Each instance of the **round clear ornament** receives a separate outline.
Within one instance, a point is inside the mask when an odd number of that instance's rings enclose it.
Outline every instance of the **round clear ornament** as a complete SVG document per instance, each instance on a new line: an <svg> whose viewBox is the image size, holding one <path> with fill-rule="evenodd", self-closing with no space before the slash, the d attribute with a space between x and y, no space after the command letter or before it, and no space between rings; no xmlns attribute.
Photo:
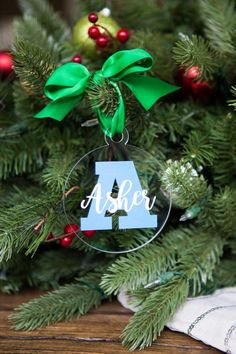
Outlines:
<svg viewBox="0 0 236 354"><path fill-rule="evenodd" d="M135 251L145 246L151 242L160 234L168 219L171 208L171 193L162 193L160 181L160 164L158 158L139 148L128 144L128 133L126 129L124 134L118 142L105 136L106 145L97 148L89 152L76 162L72 168L67 178L64 189L63 206L68 224L76 224L80 227L76 234L85 247L89 247L102 252L119 254ZM68 194L67 192L74 185L80 186L76 192Z"/></svg>

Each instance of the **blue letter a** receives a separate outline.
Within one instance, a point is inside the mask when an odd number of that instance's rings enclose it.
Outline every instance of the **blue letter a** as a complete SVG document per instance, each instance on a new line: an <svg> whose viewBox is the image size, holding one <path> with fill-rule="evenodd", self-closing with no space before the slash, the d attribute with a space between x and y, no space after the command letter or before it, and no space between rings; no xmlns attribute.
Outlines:
<svg viewBox="0 0 236 354"><path fill-rule="evenodd" d="M128 180L132 182L128 191L125 195L129 206L132 204L134 193L138 192L141 197L142 189L133 161L109 161L107 162L96 162L95 167L95 173L99 176L97 184L99 184L101 188L101 200L103 204L106 203L107 207L102 214L97 213L95 199L92 200L87 218L81 218L81 230L112 230L112 216L105 216L106 212L111 204L106 196L111 193L115 182L116 182L119 188L124 181ZM119 228L122 229L147 228L152 228L157 227L157 215L151 215L149 211L145 207L145 201L142 197L139 204L134 206L128 211L126 216L119 216ZM123 210L122 206L119 210Z"/></svg>

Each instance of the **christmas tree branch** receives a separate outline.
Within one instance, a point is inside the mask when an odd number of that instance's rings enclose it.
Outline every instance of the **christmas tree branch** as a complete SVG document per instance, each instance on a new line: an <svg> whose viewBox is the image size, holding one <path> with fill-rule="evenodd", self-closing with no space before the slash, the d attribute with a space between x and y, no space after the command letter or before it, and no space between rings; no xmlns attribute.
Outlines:
<svg viewBox="0 0 236 354"><path fill-rule="evenodd" d="M207 183L203 176L198 173L196 169L194 169L190 162L186 162L183 160L178 161L174 161L169 160L166 164L163 164L163 170L161 176L161 182L163 190L167 192L171 192L172 197L175 204L177 206L184 209L192 206L199 201L203 199L207 192Z"/></svg>
<svg viewBox="0 0 236 354"><path fill-rule="evenodd" d="M213 176L215 184L219 186L234 183L236 171L235 157L236 145L236 122L233 116L230 113L229 115L215 123L211 130L210 141L217 157L214 164L213 169Z"/></svg>
<svg viewBox="0 0 236 354"><path fill-rule="evenodd" d="M177 41L174 48L173 47L174 58L179 65L183 68L187 70L196 65L199 69L199 78L208 80L211 79L213 74L217 70L218 65L215 54L206 40L199 36L194 35L190 38L187 36L183 37L181 40Z"/></svg>
<svg viewBox="0 0 236 354"><path fill-rule="evenodd" d="M26 41L32 43L37 43L37 46L43 49L47 52L51 54L55 59L59 61L60 53L62 49L62 44L57 42L51 35L50 37L43 26L38 22L37 18L28 15L24 15L22 19L17 19L14 23L14 29L15 37L19 40Z"/></svg>
<svg viewBox="0 0 236 354"><path fill-rule="evenodd" d="M41 1L33 0L19 0L20 7L25 14L29 15L37 20L37 21L41 26L47 33L48 37L53 37L55 41L62 44L67 38L69 34L69 31L67 26L57 13L56 14L46 0L39 0Z"/></svg>
<svg viewBox="0 0 236 354"><path fill-rule="evenodd" d="M174 314L176 310L186 299L188 295L188 283L186 279L178 277L164 285L159 287L149 295L138 312L137 311L123 332L122 336L123 340L123 344L129 348L129 350L142 349L151 345L154 340L159 336L166 323Z"/></svg>
<svg viewBox="0 0 236 354"><path fill-rule="evenodd" d="M26 88L30 89L31 94L39 95L43 94L44 85L46 81L52 72L55 68L55 58L48 52L34 44L27 41L20 40L14 43L14 59L15 71L17 75Z"/></svg>
<svg viewBox="0 0 236 354"><path fill-rule="evenodd" d="M200 3L200 13L206 27L206 34L210 42L211 47L219 53L223 55L235 55L235 51L234 38L236 17L235 6L234 1L228 0L223 1L219 0L211 0L207 1L201 0Z"/></svg>
<svg viewBox="0 0 236 354"><path fill-rule="evenodd" d="M121 290L123 286L131 289L135 289L142 285L146 285L151 282L157 279L159 274L175 265L177 253L184 249L187 243L192 242L191 236L193 235L194 231L180 228L180 229L171 231L166 234L158 241L132 254L118 258L108 269L108 273L103 276L101 286L107 294L115 293L116 294Z"/></svg>
<svg viewBox="0 0 236 354"><path fill-rule="evenodd" d="M151 345L154 340L159 336L165 325L172 317L181 304L185 301L189 293L190 284L192 288L190 293L195 294L201 291L201 283L205 284L208 279L212 279L212 273L222 254L223 243L218 236L214 238L199 230L198 236L195 240L194 244L189 244L186 248L183 255L179 258L178 263L172 270L179 275L173 277L170 281L163 285L158 286L153 291L147 290L148 295L123 332L123 344L127 346L131 351L138 348L142 349Z"/></svg>
<svg viewBox="0 0 236 354"><path fill-rule="evenodd" d="M225 187L209 199L209 200L202 212L199 216L199 221L203 223L205 227L214 230L221 233L221 238L226 239L234 235L235 225L234 220L234 216L236 212L236 190L234 187L226 186Z"/></svg>
<svg viewBox="0 0 236 354"><path fill-rule="evenodd" d="M80 316L88 312L92 308L99 305L103 296L101 291L98 286L99 281L101 274L100 272L95 272L83 278L78 279L76 283L69 284L61 287L59 289L40 297L20 306L10 317L11 320L15 329L20 330L33 330L60 321L70 320L75 315Z"/></svg>

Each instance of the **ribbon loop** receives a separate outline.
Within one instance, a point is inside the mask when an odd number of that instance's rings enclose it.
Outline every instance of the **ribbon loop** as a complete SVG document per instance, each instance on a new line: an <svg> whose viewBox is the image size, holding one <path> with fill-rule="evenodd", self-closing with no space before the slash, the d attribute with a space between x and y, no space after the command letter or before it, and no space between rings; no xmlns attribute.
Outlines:
<svg viewBox="0 0 236 354"><path fill-rule="evenodd" d="M39 118L45 118L49 117L61 121L81 100L85 95L88 82L89 79L96 84L102 84L102 78L107 79L115 87L118 97L118 105L113 115L111 116L104 114L101 109L97 108L95 110L97 114L101 129L107 136L112 137L117 133L123 133L125 122L125 110L124 103L120 89L117 82L122 82L130 89L143 107L148 110L161 97L178 89L177 87L164 82L156 78L138 75L138 74L150 70L153 64L153 59L151 55L142 49L127 50L119 51L110 56L103 65L101 70L95 72L93 77L84 65L73 63L67 63L56 69L49 78L45 85L45 95L52 101L34 117Z"/></svg>
<svg viewBox="0 0 236 354"><path fill-rule="evenodd" d="M115 53L107 59L102 68L102 72L104 77L111 78L115 81L120 80L126 76L134 73L148 71L152 67L153 63L153 59L149 53L142 49L133 49L131 50L127 50L119 51ZM136 64L141 61L142 63Z"/></svg>

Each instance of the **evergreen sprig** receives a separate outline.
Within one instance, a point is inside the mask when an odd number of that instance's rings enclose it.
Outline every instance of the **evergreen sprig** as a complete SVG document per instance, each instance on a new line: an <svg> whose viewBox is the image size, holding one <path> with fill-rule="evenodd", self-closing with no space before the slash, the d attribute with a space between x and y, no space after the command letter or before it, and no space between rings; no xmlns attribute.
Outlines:
<svg viewBox="0 0 236 354"><path fill-rule="evenodd" d="M201 284L212 278L212 273L222 254L223 244L219 237L213 238L209 240L209 234L196 229L195 232L198 232L198 237L195 238L195 243L187 246L184 253L179 259L179 264L174 268L175 272L179 272L180 275L174 276L168 283L158 286L152 291L148 290L148 295L125 329L122 335L123 339L123 344L127 346L131 351L138 348L142 349L151 345L154 340L159 336L165 325L171 319L176 311L188 296L191 284L193 294L199 293L201 289ZM205 243L208 238L208 244Z"/></svg>
<svg viewBox="0 0 236 354"><path fill-rule="evenodd" d="M212 127L210 137L210 141L217 157L215 160L213 171L213 177L216 184L221 186L227 184L233 183L235 179L236 171L236 122L233 116L229 114L229 115L215 123L214 127Z"/></svg>
<svg viewBox="0 0 236 354"><path fill-rule="evenodd" d="M188 229L179 229L170 231L164 235L156 242L132 254L118 258L108 269L108 272L102 278L101 286L108 295L112 293L117 294L124 286L132 290L136 289L142 285L146 285L151 282L157 279L159 274L174 266L176 262L177 254L181 253L189 242L192 242L192 237L194 234L194 230Z"/></svg>
<svg viewBox="0 0 236 354"><path fill-rule="evenodd" d="M69 30L65 23L60 17L52 8L48 3L47 0L39 0L41 1L33 0L19 0L20 7L24 13L32 17L32 18L36 18L38 23L40 24L42 29L46 31L49 38L52 37L59 43L63 43L67 38L68 40Z"/></svg>
<svg viewBox="0 0 236 354"><path fill-rule="evenodd" d="M203 20L206 27L206 34L209 40L210 46L220 54L225 55L235 55L235 46L234 42L235 28L236 18L235 5L234 1L230 0L220 1L222 0L210 0L208 1L200 0L200 10L199 12Z"/></svg>
<svg viewBox="0 0 236 354"><path fill-rule="evenodd" d="M19 40L26 41L32 43L36 43L38 47L39 47L52 54L57 61L60 57L60 53L62 49L62 44L55 40L54 36L49 36L46 30L38 21L38 19L32 16L25 14L22 19L17 19L14 24L14 31L15 35Z"/></svg>
<svg viewBox="0 0 236 354"><path fill-rule="evenodd" d="M169 160L163 167L163 171L161 175L161 181L162 187L166 192L170 192L174 203L177 207L185 209L190 207L199 201L203 199L206 194L207 190L207 183L203 175L200 175L190 162L186 162L183 160L178 161L174 161Z"/></svg>
<svg viewBox="0 0 236 354"><path fill-rule="evenodd" d="M233 236L234 234L235 225L234 221L234 217L236 210L236 188L232 186L226 186L222 189L211 198L203 210L201 215L199 216L200 220L203 220L206 227L211 229L215 233L217 229L221 234L222 238L225 239Z"/></svg>
<svg viewBox="0 0 236 354"><path fill-rule="evenodd" d="M69 320L76 315L78 317L85 314L92 308L99 305L102 297L101 292L94 281L95 276L99 282L100 273L93 273L93 283L90 283L90 279L89 276L77 280L77 282L60 287L59 289L31 301L18 307L10 317L11 322L13 323L13 327L18 330L33 330L63 320Z"/></svg>
<svg viewBox="0 0 236 354"><path fill-rule="evenodd" d="M42 95L45 82L55 68L55 60L52 55L52 54L39 47L33 43L26 41L20 40L14 44L14 59L15 71L21 82L25 87L27 87L31 94L35 94Z"/></svg>
<svg viewBox="0 0 236 354"><path fill-rule="evenodd" d="M0 263L11 258L13 252L18 252L25 247L28 247L27 253L34 253L41 243L51 231L56 222L60 224L66 219L54 209L52 207L58 200L58 195L52 194L49 196L47 192L34 196L28 196L27 200L24 200L20 203L8 208L4 208L0 216L0 247L1 251L0 256ZM34 226L38 224L39 220L45 216L47 214L44 224L37 234L34 230Z"/></svg>
<svg viewBox="0 0 236 354"><path fill-rule="evenodd" d="M188 137L185 142L184 147L183 157L188 161L193 161L194 165L198 166L197 167L209 165L212 165L215 157L215 153L212 145L209 141L208 137L204 136L201 132L193 131Z"/></svg>
<svg viewBox="0 0 236 354"><path fill-rule="evenodd" d="M62 193L64 189L67 178L73 166L73 162L76 163L76 152L73 148L69 148L65 150L64 149L52 151L50 156L47 161L47 165L44 169L42 173L42 180L45 185L51 190L58 193ZM75 174L70 176L69 186L76 185L77 180Z"/></svg>
<svg viewBox="0 0 236 354"><path fill-rule="evenodd" d="M214 51L210 47L209 42L203 38L199 36L193 35L191 38L187 36L180 40L176 42L174 49L173 47L174 58L179 65L183 68L187 70L196 65L199 69L199 78L208 80L211 79L219 64L217 63L216 58Z"/></svg>
<svg viewBox="0 0 236 354"><path fill-rule="evenodd" d="M188 296L188 283L186 279L178 277L164 285L159 287L153 291L152 291L143 304L138 312L136 312L125 329L122 334L123 344L129 348L129 350L142 349L152 344L160 334L163 329L166 322L171 319L176 311Z"/></svg>

